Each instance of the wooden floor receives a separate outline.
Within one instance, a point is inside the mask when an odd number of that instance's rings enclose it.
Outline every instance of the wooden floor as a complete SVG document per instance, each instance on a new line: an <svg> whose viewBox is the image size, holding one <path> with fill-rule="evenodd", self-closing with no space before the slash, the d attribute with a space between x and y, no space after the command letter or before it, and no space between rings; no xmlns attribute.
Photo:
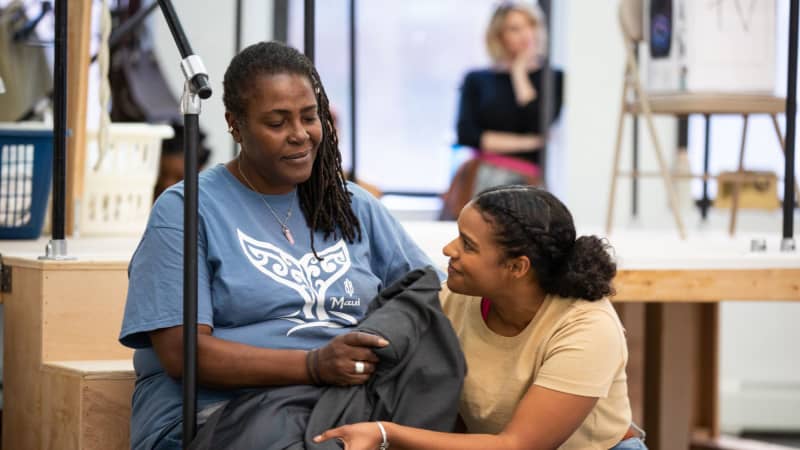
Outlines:
<svg viewBox="0 0 800 450"><path fill-rule="evenodd" d="M800 432L796 433L746 433L741 436L745 438L770 443L778 445L782 445L787 447L800 449Z"/></svg>

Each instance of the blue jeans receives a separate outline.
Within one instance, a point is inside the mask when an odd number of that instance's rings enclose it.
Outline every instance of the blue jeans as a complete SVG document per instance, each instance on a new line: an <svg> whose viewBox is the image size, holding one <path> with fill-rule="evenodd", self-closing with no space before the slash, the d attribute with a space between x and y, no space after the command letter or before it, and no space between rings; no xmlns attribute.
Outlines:
<svg viewBox="0 0 800 450"><path fill-rule="evenodd" d="M647 450L647 446L645 445L646 433L643 429L633 422L631 422L631 428L637 432L639 437L632 437L621 442L614 446L611 450Z"/></svg>
<svg viewBox="0 0 800 450"><path fill-rule="evenodd" d="M647 450L647 446L645 445L644 441L637 437L632 437L621 442L614 446L611 450Z"/></svg>

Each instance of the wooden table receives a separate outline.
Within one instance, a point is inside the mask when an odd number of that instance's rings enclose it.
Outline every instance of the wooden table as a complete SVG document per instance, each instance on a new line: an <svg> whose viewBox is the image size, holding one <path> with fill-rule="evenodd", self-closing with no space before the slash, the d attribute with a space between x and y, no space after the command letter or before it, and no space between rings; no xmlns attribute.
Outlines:
<svg viewBox="0 0 800 450"><path fill-rule="evenodd" d="M629 232L618 229L610 239L618 257L617 295L614 299L627 330L631 357L628 368L634 416L648 431L648 444L652 450L683 449L739 448L736 440L719 441L718 384L718 302L742 300L771 301L800 301L800 254L777 252L779 238L777 234L768 239L768 252L750 253L750 236L729 237L724 232L693 235L681 242L670 229L660 233L638 231ZM125 270L138 239L81 239L69 241L70 254L80 257L76 262L40 262L35 259L42 254L46 240L18 242L0 240L0 251L6 264L13 266L69 270L113 272L116 293L124 293L127 280ZM447 259L441 252L442 247L457 235L456 224L451 222L405 222L405 227L439 267L446 267ZM20 347L6 347L5 366L6 374L15 373ZM22 323L15 314L28 314L28 310L6 306L6 343L10 342L8 324ZM124 303L124 295L106 299L118 308ZM579 229L579 234L600 234L596 229ZM4 423L25 426L12 418L4 417ZM106 337L110 346L117 345L115 335ZM117 351L108 359L119 359ZM95 353L85 359L101 358ZM21 372L16 380L26 380ZM14 387L6 383L6 390Z"/></svg>
<svg viewBox="0 0 800 450"><path fill-rule="evenodd" d="M765 234L730 237L722 231L716 232L696 233L683 241L672 235L671 229L662 232L644 231L628 231L620 229L608 237L617 258L618 274L615 283L617 291L614 302L718 302L724 300L753 300L800 301L800 252L785 253L778 250L780 237L777 231L774 236L766 239L768 248L766 252L750 252L750 240L756 238L765 239ZM447 260L441 249L458 234L455 222L404 222L406 229L431 257L437 266L446 268ZM599 228L578 229L578 234L604 235Z"/></svg>

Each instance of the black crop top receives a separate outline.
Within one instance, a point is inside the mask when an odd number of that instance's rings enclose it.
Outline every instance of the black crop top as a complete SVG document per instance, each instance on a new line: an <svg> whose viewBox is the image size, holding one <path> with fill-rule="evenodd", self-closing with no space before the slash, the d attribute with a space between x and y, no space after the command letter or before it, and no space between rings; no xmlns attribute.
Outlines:
<svg viewBox="0 0 800 450"><path fill-rule="evenodd" d="M540 121L540 94L534 100L523 106L518 105L515 98L509 73L496 71L491 68L469 72L466 76L462 86L457 125L458 144L480 150L480 136L486 130L508 132L523 134L539 134L541 126ZM553 69L553 115L551 123L558 117L562 106L563 86L563 71ZM533 152L515 153L511 155L539 164L539 152ZM535 89L540 92L542 71L529 72L529 77Z"/></svg>

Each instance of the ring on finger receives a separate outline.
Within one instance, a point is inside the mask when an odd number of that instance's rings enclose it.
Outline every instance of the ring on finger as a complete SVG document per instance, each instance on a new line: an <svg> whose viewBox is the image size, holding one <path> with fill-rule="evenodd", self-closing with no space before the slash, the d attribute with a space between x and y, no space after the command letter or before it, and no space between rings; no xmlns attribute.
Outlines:
<svg viewBox="0 0 800 450"><path fill-rule="evenodd" d="M365 363L362 361L356 361L354 366L354 370L356 374L363 374L365 371Z"/></svg>

